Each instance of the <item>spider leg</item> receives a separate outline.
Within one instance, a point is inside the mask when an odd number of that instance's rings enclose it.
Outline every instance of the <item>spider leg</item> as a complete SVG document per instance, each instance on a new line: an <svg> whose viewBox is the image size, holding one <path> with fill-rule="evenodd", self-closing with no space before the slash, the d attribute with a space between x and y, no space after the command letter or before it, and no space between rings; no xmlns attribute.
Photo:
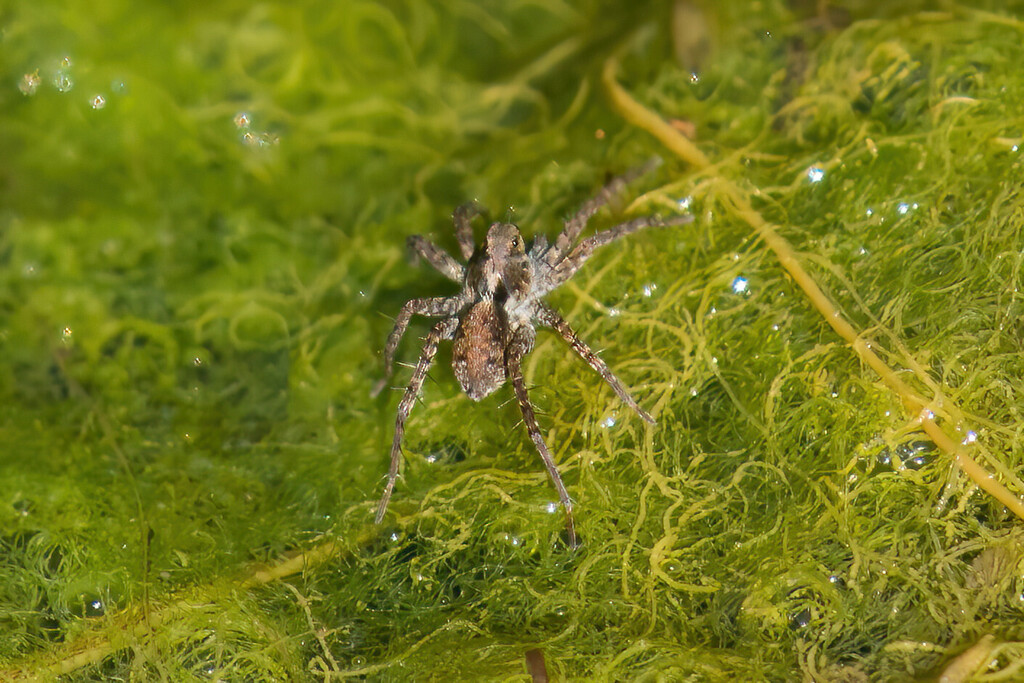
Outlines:
<svg viewBox="0 0 1024 683"><path fill-rule="evenodd" d="M630 170L612 180L600 190L598 194L584 203L573 217L566 221L563 231L557 238L545 258L546 262L553 266L562 260L592 217L629 183L651 171L660 163L660 159L655 158L641 166Z"/></svg>
<svg viewBox="0 0 1024 683"><path fill-rule="evenodd" d="M684 215L664 219L654 216L640 217L603 231L599 232L577 244L561 261L554 264L553 272L544 293L557 287L572 277L593 254L597 249L623 237L649 227L664 227L685 224L693 221L693 215Z"/></svg>
<svg viewBox="0 0 1024 683"><path fill-rule="evenodd" d="M385 375L375 386L370 395L376 397L387 383L392 374L394 357L397 347L408 326L411 317L415 314L434 317L449 316L455 315L465 302L461 296L439 297L408 300L403 306L396 319L393 329L388 338L384 351Z"/></svg>
<svg viewBox="0 0 1024 683"><path fill-rule="evenodd" d="M618 397L648 423L655 424L655 419L638 405L625 386L615 375L606 364L586 343L581 340L565 320L556 311L541 304L537 313L537 318L540 323L556 330L566 341L602 378L614 391Z"/></svg>
<svg viewBox="0 0 1024 683"><path fill-rule="evenodd" d="M445 251L420 235L413 235L408 238L408 246L421 256L434 268L446 277L459 283L463 281L465 270L463 266L456 261Z"/></svg>
<svg viewBox="0 0 1024 683"><path fill-rule="evenodd" d="M530 401L521 368L521 359L533 344L529 340L521 337L518 341L514 339L507 352L506 361L506 372L513 385L515 394L521 409L527 430L539 453L558 494L561 503L565 511L567 530L570 546L575 549L579 546L572 511L572 502L565 487L554 459L544 440L536 420L534 409Z"/></svg>
<svg viewBox="0 0 1024 683"><path fill-rule="evenodd" d="M453 221L456 233L456 237L463 257L467 260L472 256L475 250L475 246L471 222L472 218L485 212L485 210L481 205L475 202L468 202L457 207L453 214Z"/></svg>
<svg viewBox="0 0 1024 683"><path fill-rule="evenodd" d="M458 326L458 317L450 317L437 323L432 329L426 338L420 357L409 384L399 404L390 456L390 465L386 486L376 511L375 522L379 524L384 516L397 479L401 458L401 441L404 434L406 421L414 405L437 351L439 340L452 338Z"/></svg>

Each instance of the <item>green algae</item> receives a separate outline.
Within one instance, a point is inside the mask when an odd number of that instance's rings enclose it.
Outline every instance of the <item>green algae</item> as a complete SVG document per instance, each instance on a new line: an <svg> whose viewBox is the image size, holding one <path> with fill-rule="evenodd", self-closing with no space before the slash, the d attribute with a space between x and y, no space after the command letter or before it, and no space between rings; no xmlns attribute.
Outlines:
<svg viewBox="0 0 1024 683"><path fill-rule="evenodd" d="M896 366L916 361L965 418L949 424L1014 492L1021 493L1021 208L1020 24L1002 14L945 5L941 13L856 5L812 15L778 4L733 3L708 13L712 40L697 77L670 59L670 35L646 22L669 15L669 4L407 2L329 6L220 4L187 12L104 1L86 10L19 4L1 10L0 169L0 670L42 675L80 651L101 656L70 668L69 679L527 679L524 652L540 647L553 677L572 680L895 680L932 673L987 634L997 635L996 667L1020 665L1021 522L974 488L904 415L899 401L831 330L759 240L700 181L717 175L747 187L842 311ZM599 256L551 299L660 420L654 429L637 421L559 340L543 334L525 369L547 436L575 500L583 549L569 552L552 490L506 394L474 404L459 393L442 356L409 425L405 471L383 529L369 525L385 471L396 396L369 399L390 320L405 299L451 292L443 277L406 266L404 237L426 232L451 249L450 209L471 197L547 235L607 177L657 154L667 163L632 192L669 184L637 208L659 210L692 193L696 224L642 234ZM622 82L664 117L691 121L714 171L695 179L647 134L626 125L601 98L599 64L633 34ZM328 540L338 548L281 581L251 582L252 570ZM73 89L59 93L50 83L67 54ZM38 68L43 81L33 96L18 92L18 81ZM400 354L415 358L415 333Z"/></svg>

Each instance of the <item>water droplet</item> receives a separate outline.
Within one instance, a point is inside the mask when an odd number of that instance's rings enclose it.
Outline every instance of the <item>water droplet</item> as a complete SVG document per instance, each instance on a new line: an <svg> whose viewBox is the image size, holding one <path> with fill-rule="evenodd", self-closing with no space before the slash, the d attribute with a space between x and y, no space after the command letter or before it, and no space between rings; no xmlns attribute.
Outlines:
<svg viewBox="0 0 1024 683"><path fill-rule="evenodd" d="M614 416L609 416L602 422L602 426L609 428L613 427L616 423Z"/></svg>
<svg viewBox="0 0 1024 683"><path fill-rule="evenodd" d="M545 507L546 512L549 514L553 514L557 511L558 507L558 503L554 502L549 502Z"/></svg>
<svg viewBox="0 0 1024 683"><path fill-rule="evenodd" d="M103 109L106 104L106 100L103 95L97 93L90 101L91 106L95 110Z"/></svg>
<svg viewBox="0 0 1024 683"><path fill-rule="evenodd" d="M60 64L62 69L69 69L73 64L71 57L66 55L62 59Z"/></svg>
<svg viewBox="0 0 1024 683"><path fill-rule="evenodd" d="M809 182L814 183L819 183L824 179L825 175L825 170L819 167L810 167L806 172L806 176Z"/></svg>
<svg viewBox="0 0 1024 683"><path fill-rule="evenodd" d="M748 279L741 276L737 276L732 282L731 287L732 291L737 294L741 294L746 292L748 287Z"/></svg>
<svg viewBox="0 0 1024 683"><path fill-rule="evenodd" d="M690 396L695 398L698 394L698 389L694 387L689 390Z"/></svg>
<svg viewBox="0 0 1024 683"><path fill-rule="evenodd" d="M809 609L805 609L791 617L790 625L793 630L802 629L808 626L811 620L811 614Z"/></svg>
<svg viewBox="0 0 1024 683"><path fill-rule="evenodd" d="M59 71L54 75L53 84L54 86L59 92L64 93L70 92L73 88L74 84L73 80L67 72Z"/></svg>
<svg viewBox="0 0 1024 683"><path fill-rule="evenodd" d="M679 209L684 211L689 210L692 204L692 196L687 196L677 200L677 205Z"/></svg>
<svg viewBox="0 0 1024 683"><path fill-rule="evenodd" d="M70 341L73 335L73 330L69 327L64 327L62 330L62 339L65 341Z"/></svg>
<svg viewBox="0 0 1024 683"><path fill-rule="evenodd" d="M620 315L620 311L617 308L613 307L608 309L608 315L612 317L616 317Z"/></svg>
<svg viewBox="0 0 1024 683"><path fill-rule="evenodd" d="M105 607L103 602L98 599L92 599L85 603L84 615L87 617L97 617L105 615Z"/></svg>
<svg viewBox="0 0 1024 683"><path fill-rule="evenodd" d="M112 91L116 94L125 94L128 90L128 86L127 82L123 79L119 78L114 78L111 82L110 87Z"/></svg>
<svg viewBox="0 0 1024 683"><path fill-rule="evenodd" d="M38 88L41 82L41 79L37 68L33 73L26 73L24 75L19 83L19 89L24 95L29 96L34 95Z"/></svg>
<svg viewBox="0 0 1024 683"><path fill-rule="evenodd" d="M873 216L873 209L869 207L869 208L866 209L865 214L868 218L869 217Z"/></svg>
<svg viewBox="0 0 1024 683"><path fill-rule="evenodd" d="M242 129L248 129L250 125L250 118L247 112L240 112L234 117L233 121L237 128Z"/></svg>
<svg viewBox="0 0 1024 683"><path fill-rule="evenodd" d="M691 72L690 75L690 80L691 84L695 84L699 82L700 78L699 74L695 72Z"/></svg>
<svg viewBox="0 0 1024 683"><path fill-rule="evenodd" d="M643 295L646 297L650 297L657 288L657 284L651 283L643 286Z"/></svg>
<svg viewBox="0 0 1024 683"><path fill-rule="evenodd" d="M197 356L195 356L192 361L194 366L198 367L202 365L203 361L201 357Z"/></svg>

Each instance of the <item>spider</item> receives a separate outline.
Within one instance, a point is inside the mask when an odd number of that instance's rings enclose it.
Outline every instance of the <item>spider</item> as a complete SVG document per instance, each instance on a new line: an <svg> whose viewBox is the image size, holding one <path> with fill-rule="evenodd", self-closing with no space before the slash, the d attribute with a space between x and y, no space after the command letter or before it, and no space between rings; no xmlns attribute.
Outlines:
<svg viewBox="0 0 1024 683"><path fill-rule="evenodd" d="M691 214L666 219L650 216L636 218L577 242L589 219L629 182L649 170L651 163L614 179L595 196L583 204L550 246L542 234L527 247L516 225L498 222L491 224L483 244L475 247L471 219L484 211L473 201L457 208L452 215L459 250L468 263L464 266L439 247L418 234L409 238L408 246L446 277L461 284L463 290L454 296L411 299L404 304L384 349L385 375L371 392L376 396L391 378L395 353L413 314L441 318L428 333L418 361L398 407L386 485L376 511L375 523L382 522L398 476L405 425L442 340L453 340L452 357L453 371L463 391L474 401L482 400L510 380L527 430L544 463L565 512L570 547L578 546L570 499L555 462L540 432L521 369L522 358L533 348L537 325L554 329L599 374L625 404L652 426L656 420L636 403L622 382L557 312L542 301L542 297L571 278L599 247L646 228L679 225L694 220Z"/></svg>

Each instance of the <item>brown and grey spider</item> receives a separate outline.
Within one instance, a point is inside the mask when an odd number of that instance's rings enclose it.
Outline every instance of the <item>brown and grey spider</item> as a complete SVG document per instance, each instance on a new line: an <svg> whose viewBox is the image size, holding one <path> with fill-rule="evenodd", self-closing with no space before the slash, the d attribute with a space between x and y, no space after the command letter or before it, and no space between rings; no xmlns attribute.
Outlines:
<svg viewBox="0 0 1024 683"><path fill-rule="evenodd" d="M376 524L383 519L398 476L405 424L442 340L453 339L452 360L454 373L465 394L477 402L510 380L530 436L540 454L565 511L570 546L578 546L571 501L552 456L539 429L521 370L521 360L533 348L537 324L555 329L582 358L606 381L622 401L652 425L656 420L638 405L623 384L557 312L541 301L543 296L569 279L598 248L644 228L677 225L692 221L691 214L665 219L649 216L634 219L575 243L591 217L629 182L648 170L650 164L615 179L579 209L550 247L544 236L537 236L528 249L516 225L508 223L492 223L483 244L475 248L470 220L483 210L473 202L458 207L452 215L457 239L466 267L421 235L409 237L409 246L442 274L462 285L462 291L454 296L413 299L405 303L397 317L384 351L385 375L372 392L377 396L392 374L395 351L413 314L442 318L428 333L419 359L398 408L386 487L376 511Z"/></svg>

